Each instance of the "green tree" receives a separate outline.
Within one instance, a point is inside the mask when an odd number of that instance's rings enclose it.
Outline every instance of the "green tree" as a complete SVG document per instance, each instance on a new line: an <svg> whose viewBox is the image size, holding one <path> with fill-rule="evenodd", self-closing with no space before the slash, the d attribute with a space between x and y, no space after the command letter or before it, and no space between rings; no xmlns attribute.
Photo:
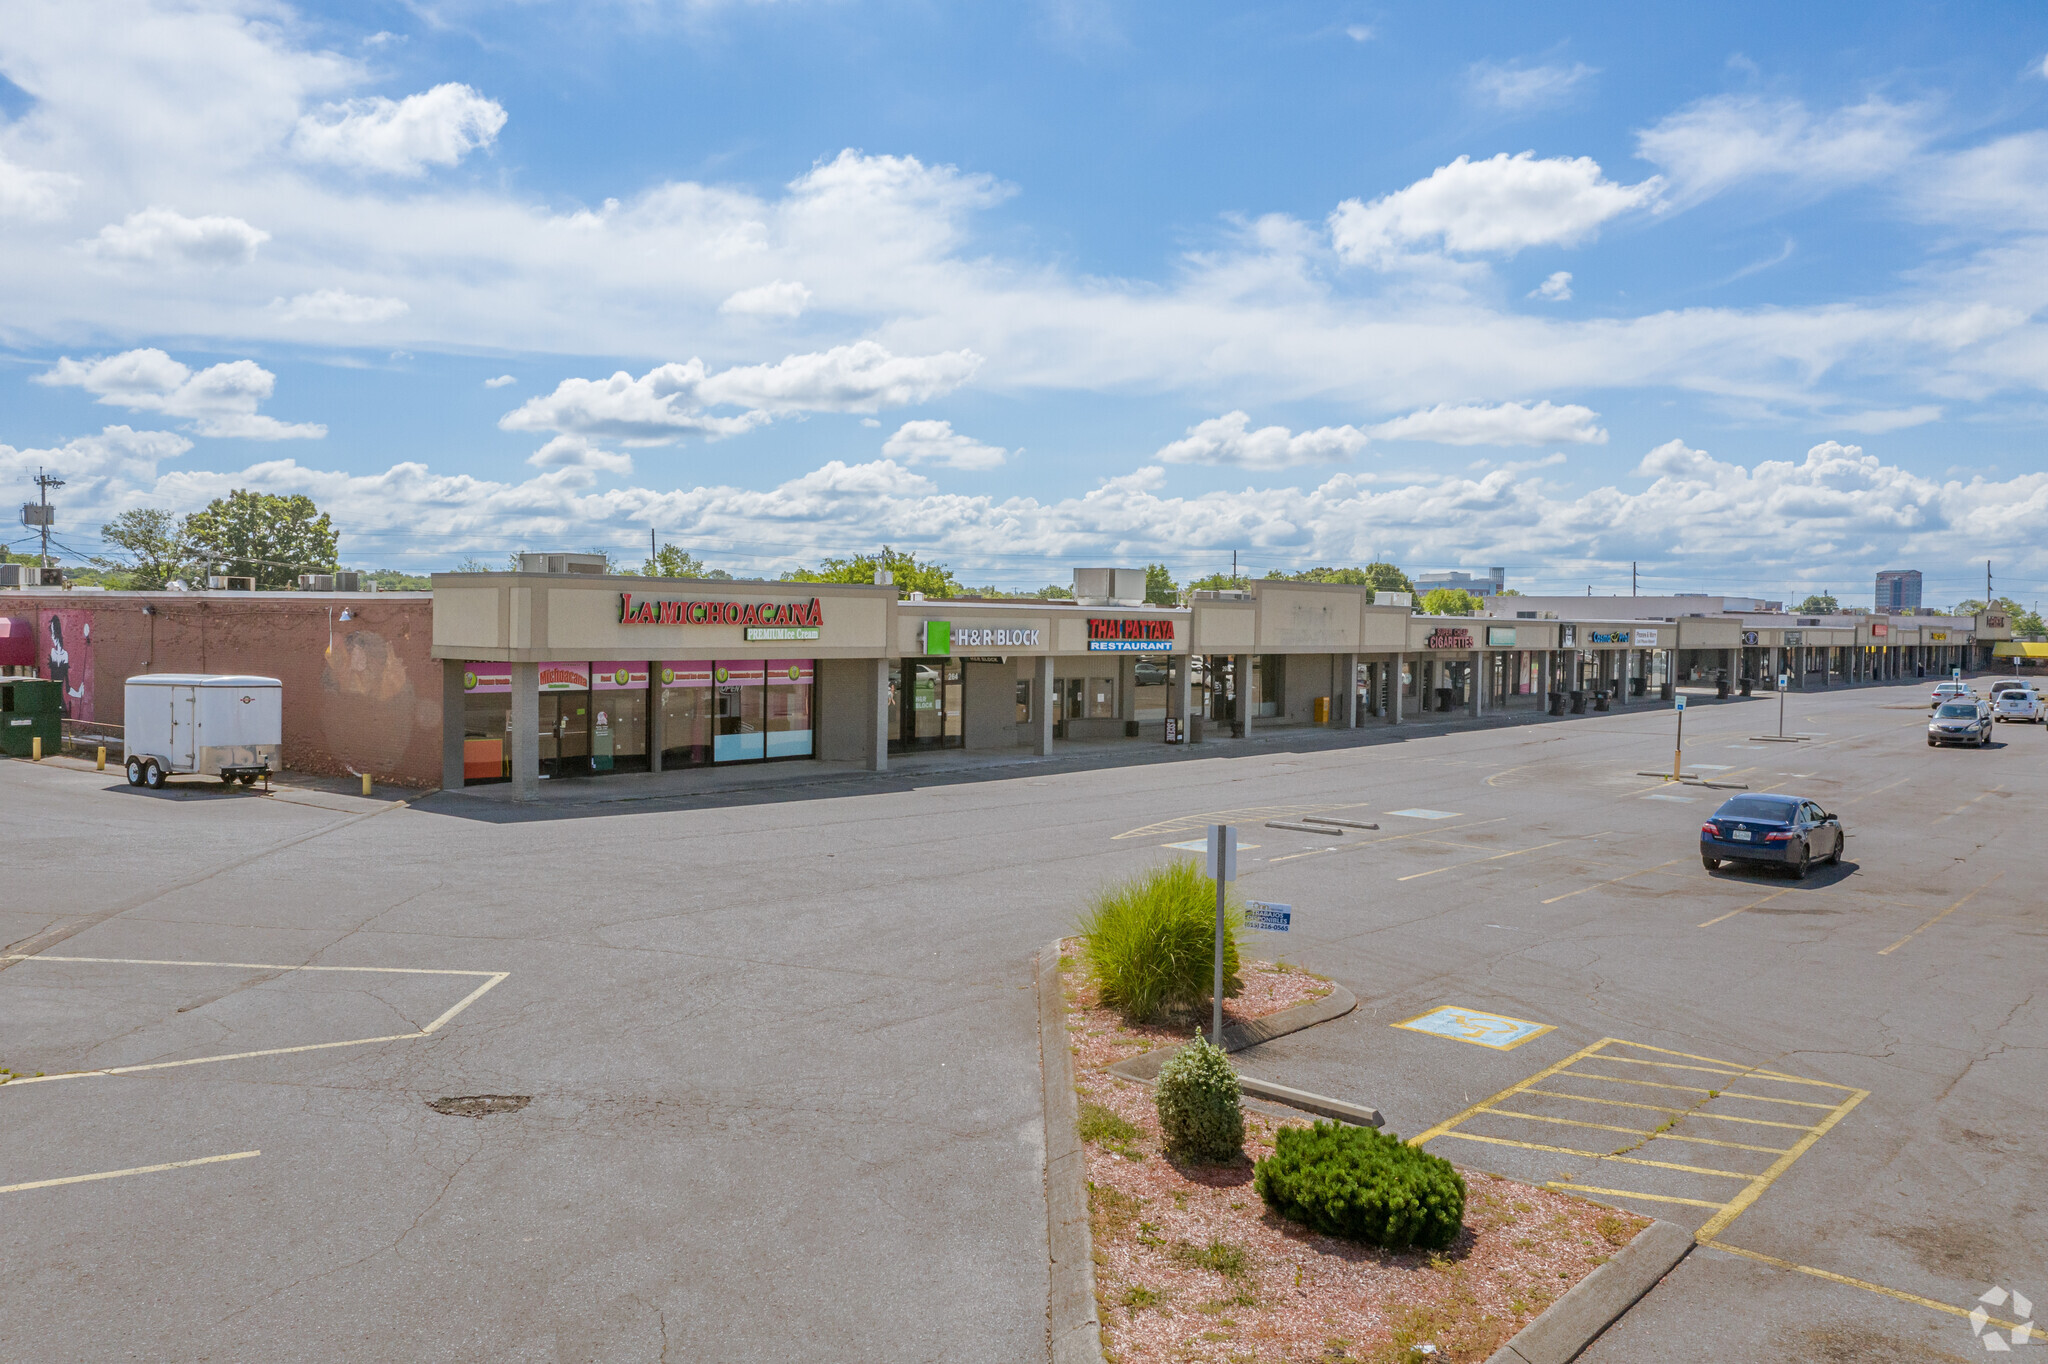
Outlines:
<svg viewBox="0 0 2048 1364"><path fill-rule="evenodd" d="M1165 564L1153 563L1146 566L1145 600L1149 605L1174 606L1179 604L1179 588Z"/></svg>
<svg viewBox="0 0 2048 1364"><path fill-rule="evenodd" d="M1047 585L1037 591L1034 595L1040 599L1049 600L1073 600L1073 593L1069 588L1053 585Z"/></svg>
<svg viewBox="0 0 2048 1364"><path fill-rule="evenodd" d="M1840 609L1839 601L1831 594L1822 593L1810 595L1795 608L1795 613L1813 615L1838 613Z"/></svg>
<svg viewBox="0 0 2048 1364"><path fill-rule="evenodd" d="M1462 588L1435 588L1423 597L1420 604L1423 612L1430 615L1473 615L1482 609L1481 600Z"/></svg>
<svg viewBox="0 0 2048 1364"><path fill-rule="evenodd" d="M176 517L170 511L154 508L133 508L123 512L100 528L102 541L125 552L122 558L95 558L92 562L99 568L124 574L132 590L160 590L185 571L189 555Z"/></svg>
<svg viewBox="0 0 2048 1364"><path fill-rule="evenodd" d="M654 577L727 581L732 576L724 570L709 569L704 562L678 546L665 542L659 552L647 560L642 570L643 576Z"/></svg>
<svg viewBox="0 0 2048 1364"><path fill-rule="evenodd" d="M807 582L874 583L877 568L885 568L892 574L901 598L915 590L928 598L949 598L959 594L960 586L946 566L917 560L913 553L897 551L884 544L879 555L863 555L846 558L828 558L815 570L802 568L783 574L783 581Z"/></svg>
<svg viewBox="0 0 2048 1364"><path fill-rule="evenodd" d="M2010 621L2011 630L2016 637L2038 637L2046 633L2042 617L2034 610L2016 612Z"/></svg>
<svg viewBox="0 0 2048 1364"><path fill-rule="evenodd" d="M1219 571L1193 580L1187 585L1190 591L1202 590L1209 591L1241 589L1245 584L1245 580L1242 576L1234 577L1230 574Z"/></svg>
<svg viewBox="0 0 2048 1364"><path fill-rule="evenodd" d="M1366 565L1364 569L1365 585L1380 591L1392 591L1415 592L1414 584L1409 576L1392 563L1383 561L1375 561Z"/></svg>
<svg viewBox="0 0 2048 1364"><path fill-rule="evenodd" d="M277 495L238 489L184 518L181 532L192 562L205 562L212 573L254 577L258 590L273 590L293 586L299 573L332 572L337 564L338 536L329 518L305 495Z"/></svg>
<svg viewBox="0 0 2048 1364"><path fill-rule="evenodd" d="M1510 588L1501 588L1492 595L1500 597L1519 597L1525 595L1518 590Z"/></svg>

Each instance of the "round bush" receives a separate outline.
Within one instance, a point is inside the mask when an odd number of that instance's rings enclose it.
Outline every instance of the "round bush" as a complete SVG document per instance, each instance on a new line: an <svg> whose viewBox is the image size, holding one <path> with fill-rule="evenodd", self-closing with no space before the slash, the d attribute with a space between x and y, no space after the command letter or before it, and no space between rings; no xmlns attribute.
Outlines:
<svg viewBox="0 0 2048 1364"><path fill-rule="evenodd" d="M1467 1190L1464 1181L1449 1162L1403 1142L1390 1133L1317 1121L1312 1128L1286 1127L1276 1134L1274 1153L1255 1166L1254 1187L1270 1209L1323 1233L1399 1250L1412 1246L1433 1250L1447 1248L1460 1232Z"/></svg>
<svg viewBox="0 0 2048 1364"><path fill-rule="evenodd" d="M1164 1010L1193 1008L1208 1002L1213 987L1216 885L1193 858L1178 857L1133 879L1112 885L1096 896L1079 926L1086 964L1103 1000L1136 1022L1148 1021ZM1239 938L1244 918L1240 905L1227 906L1224 957L1226 998L1239 994Z"/></svg>
<svg viewBox="0 0 2048 1364"><path fill-rule="evenodd" d="M1158 1079L1156 1105L1167 1150L1201 1163L1225 1163L1242 1154L1244 1131L1239 1080L1222 1050L1198 1036L1165 1062Z"/></svg>

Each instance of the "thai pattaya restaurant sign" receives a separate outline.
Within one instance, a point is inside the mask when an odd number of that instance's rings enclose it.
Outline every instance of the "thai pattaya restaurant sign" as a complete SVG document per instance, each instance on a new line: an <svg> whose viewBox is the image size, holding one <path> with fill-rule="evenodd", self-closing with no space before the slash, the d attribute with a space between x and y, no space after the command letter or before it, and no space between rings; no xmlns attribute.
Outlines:
<svg viewBox="0 0 2048 1364"><path fill-rule="evenodd" d="M737 625L744 628L747 641L794 641L819 639L822 622L821 604L815 597L807 603L749 603L721 601L636 598L632 592L620 592L620 623L644 625Z"/></svg>
<svg viewBox="0 0 2048 1364"><path fill-rule="evenodd" d="M1468 628L1440 627L1431 632L1426 641L1426 647L1434 649L1470 649L1474 647L1472 633Z"/></svg>
<svg viewBox="0 0 2048 1364"><path fill-rule="evenodd" d="M1091 652L1170 652L1174 646L1174 622L1169 619L1130 619L1090 618L1087 623L1088 631L1087 649Z"/></svg>

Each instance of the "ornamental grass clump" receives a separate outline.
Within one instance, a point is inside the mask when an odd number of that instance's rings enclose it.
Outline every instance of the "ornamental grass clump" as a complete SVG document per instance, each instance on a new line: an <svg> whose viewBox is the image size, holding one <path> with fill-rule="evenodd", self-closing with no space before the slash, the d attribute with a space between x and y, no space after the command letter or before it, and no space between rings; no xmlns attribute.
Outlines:
<svg viewBox="0 0 2048 1364"><path fill-rule="evenodd" d="M1325 1234L1399 1250L1413 1246L1438 1251L1451 1245L1461 1229L1467 1189L1451 1163L1404 1143L1391 1133L1318 1121L1311 1128L1285 1127L1276 1132L1274 1153L1255 1166L1254 1188L1271 1210Z"/></svg>
<svg viewBox="0 0 2048 1364"><path fill-rule="evenodd" d="M1203 1164L1220 1164L1234 1160L1242 1154L1244 1127L1239 1080L1222 1050L1198 1036L1164 1062L1157 1081L1156 1105L1166 1148L1172 1154Z"/></svg>
<svg viewBox="0 0 2048 1364"><path fill-rule="evenodd" d="M1213 986L1216 885L1191 858L1178 858L1099 892L1079 926L1086 965L1103 1001L1135 1022L1147 1022L1164 1012L1193 1010L1209 1000ZM1237 995L1243 986L1238 976L1242 907L1234 903L1227 906L1224 948L1225 998Z"/></svg>

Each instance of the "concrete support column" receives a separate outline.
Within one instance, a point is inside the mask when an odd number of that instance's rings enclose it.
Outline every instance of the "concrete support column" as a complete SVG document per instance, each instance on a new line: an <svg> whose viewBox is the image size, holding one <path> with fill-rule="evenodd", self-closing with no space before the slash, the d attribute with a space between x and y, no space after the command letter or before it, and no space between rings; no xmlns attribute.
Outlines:
<svg viewBox="0 0 2048 1364"><path fill-rule="evenodd" d="M1738 660L1739 650L1730 649L1725 651L1727 676L1732 690L1738 678Z"/></svg>
<svg viewBox="0 0 2048 1364"><path fill-rule="evenodd" d="M1389 702L1386 717L1387 723L1395 725L1402 723L1404 712L1404 702L1402 681L1406 657L1405 653L1396 653L1392 660L1388 677L1388 694Z"/></svg>
<svg viewBox="0 0 2048 1364"><path fill-rule="evenodd" d="M650 663L650 682L647 743L650 772L658 773L664 770L662 756L666 741L662 702L665 690L661 683L659 659ZM816 725L815 693L818 681L814 670L813 724Z"/></svg>
<svg viewBox="0 0 2048 1364"><path fill-rule="evenodd" d="M443 789L460 790L465 782L463 756L464 730L464 696L463 677L467 664L458 660L444 660L441 665L443 682L441 715L442 733L442 770L441 785Z"/></svg>
<svg viewBox="0 0 2048 1364"><path fill-rule="evenodd" d="M1033 752L1040 756L1051 756L1053 752L1055 723L1058 717L1059 699L1055 691L1054 658L1047 655L1035 659L1032 683L1032 744Z"/></svg>
<svg viewBox="0 0 2048 1364"><path fill-rule="evenodd" d="M1118 719L1126 723L1136 718L1135 700L1136 680L1136 660L1127 655L1118 658Z"/></svg>
<svg viewBox="0 0 2048 1364"><path fill-rule="evenodd" d="M1254 674L1251 655L1238 654L1232 656L1237 695L1235 733L1239 737L1250 737L1253 730L1257 700L1253 691Z"/></svg>
<svg viewBox="0 0 2048 1364"><path fill-rule="evenodd" d="M1357 654L1352 653L1336 655L1334 668L1342 697L1342 710L1332 719L1344 728L1357 728L1359 721L1358 688L1358 669Z"/></svg>
<svg viewBox="0 0 2048 1364"><path fill-rule="evenodd" d="M1476 719L1482 717L1484 713L1483 696L1487 679L1487 655L1479 651L1475 651L1471 654L1472 682L1472 692L1468 704L1470 716Z"/></svg>
<svg viewBox="0 0 2048 1364"><path fill-rule="evenodd" d="M862 743L859 760L865 771L886 771L888 766L889 722L889 660L880 657L862 669L864 689L870 691L861 704ZM903 703L908 704L910 698L906 695Z"/></svg>
<svg viewBox="0 0 2048 1364"><path fill-rule="evenodd" d="M510 666L511 706L510 723L510 761L513 796L516 801L528 801L538 798L538 724L538 664L513 662Z"/></svg>
<svg viewBox="0 0 2048 1364"><path fill-rule="evenodd" d="M1176 655L1171 658L1175 680L1169 699L1169 714L1178 718L1181 726L1183 742L1190 742L1192 733L1190 724L1192 705L1192 655Z"/></svg>

